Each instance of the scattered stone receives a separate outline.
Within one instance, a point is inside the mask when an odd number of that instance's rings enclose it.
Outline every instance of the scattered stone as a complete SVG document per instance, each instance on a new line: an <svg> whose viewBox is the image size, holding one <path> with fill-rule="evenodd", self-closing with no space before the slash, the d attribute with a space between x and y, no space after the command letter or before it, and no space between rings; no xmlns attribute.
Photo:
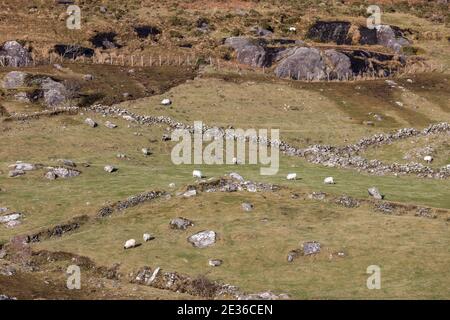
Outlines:
<svg viewBox="0 0 450 320"><path fill-rule="evenodd" d="M246 202L241 204L242 209L246 212L248 212L252 211L254 206L253 205L253 204Z"/></svg>
<svg viewBox="0 0 450 320"><path fill-rule="evenodd" d="M267 291L268 292L256 293L257 294L240 295L238 296L238 300L285 300L290 298L287 294L281 294L277 295L271 292Z"/></svg>
<svg viewBox="0 0 450 320"><path fill-rule="evenodd" d="M41 166L29 163L24 163L20 161L15 162L17 163L8 166L14 170L26 171L30 171L38 169Z"/></svg>
<svg viewBox="0 0 450 320"><path fill-rule="evenodd" d="M314 254L319 253L321 248L321 244L320 243L315 241L310 241L312 242L305 242L302 244L303 254L306 255L310 255Z"/></svg>
<svg viewBox="0 0 450 320"><path fill-rule="evenodd" d="M68 159L58 159L57 162L59 162L66 166L74 168L76 167L76 163L72 160Z"/></svg>
<svg viewBox="0 0 450 320"><path fill-rule="evenodd" d="M239 174L235 172L233 172L229 174L229 177L234 180L241 182L244 182L245 181L243 177Z"/></svg>
<svg viewBox="0 0 450 320"><path fill-rule="evenodd" d="M194 224L191 220L181 217L177 217L179 218L172 219L170 222L170 226L172 229L185 230L189 227L192 226L194 226Z"/></svg>
<svg viewBox="0 0 450 320"><path fill-rule="evenodd" d="M348 208L352 208L359 207L360 204L359 201L349 196L343 195L345 196L342 196L336 200L336 203Z"/></svg>
<svg viewBox="0 0 450 320"><path fill-rule="evenodd" d="M216 241L216 233L213 231L201 231L197 233L188 237L187 241L193 245L195 247L200 248L204 248L213 245Z"/></svg>
<svg viewBox="0 0 450 320"><path fill-rule="evenodd" d="M381 212L385 214L390 214L394 213L395 209L393 205L387 202L380 202L375 204L375 210Z"/></svg>
<svg viewBox="0 0 450 320"><path fill-rule="evenodd" d="M415 216L427 218L433 219L437 218L437 215L433 213L432 209L430 208L419 207L416 212L415 215Z"/></svg>
<svg viewBox="0 0 450 320"><path fill-rule="evenodd" d="M373 121L363 121L363 123L364 125L373 126L375 125Z"/></svg>
<svg viewBox="0 0 450 320"><path fill-rule="evenodd" d="M326 197L326 193L322 192L314 192L308 195L309 200L310 199L317 200L321 200L321 201L325 199Z"/></svg>
<svg viewBox="0 0 450 320"><path fill-rule="evenodd" d="M288 253L287 257L287 261L289 262L293 262L300 254L300 250L296 249L297 250L292 250Z"/></svg>
<svg viewBox="0 0 450 320"><path fill-rule="evenodd" d="M403 107L404 105L402 102L398 101L394 102L396 103L396 105L400 106L398 107Z"/></svg>
<svg viewBox="0 0 450 320"><path fill-rule="evenodd" d="M56 174L52 171L48 171L50 172L45 173L44 177L49 180L55 180L57 178Z"/></svg>
<svg viewBox="0 0 450 320"><path fill-rule="evenodd" d="M11 177L15 177L25 175L25 171L21 170L13 170L9 172L8 176Z"/></svg>
<svg viewBox="0 0 450 320"><path fill-rule="evenodd" d="M6 223L5 222L5 226L8 228L12 228L16 227L21 224L21 221L19 220L12 220L14 221L10 221Z"/></svg>
<svg viewBox="0 0 450 320"><path fill-rule="evenodd" d="M117 125L109 121L106 121L105 124L106 127L110 129L113 129L117 127Z"/></svg>
<svg viewBox="0 0 450 320"><path fill-rule="evenodd" d="M197 191L194 189L190 189L192 190L189 190L183 193L183 197L188 198L192 197L197 195Z"/></svg>
<svg viewBox="0 0 450 320"><path fill-rule="evenodd" d="M86 124L93 128L97 127L97 123L95 121L90 118L86 118L84 122L86 123L84 124Z"/></svg>
<svg viewBox="0 0 450 320"><path fill-rule="evenodd" d="M109 172L107 173L112 173L118 170L118 169L111 165L108 165L104 167L104 171Z"/></svg>
<svg viewBox="0 0 450 320"><path fill-rule="evenodd" d="M54 180L53 177L54 174L55 178L69 178L78 176L82 173L80 171L63 167L56 167L54 168L48 168L51 170L44 176L47 178L51 180ZM47 175L48 173L48 177Z"/></svg>
<svg viewBox="0 0 450 320"><path fill-rule="evenodd" d="M2 216L0 216L0 223L7 223L9 222L18 220L22 218L22 213L16 212L6 215Z"/></svg>
<svg viewBox="0 0 450 320"><path fill-rule="evenodd" d="M380 200L384 199L384 195L382 195L376 187L372 187L368 189L368 194L374 198L378 200Z"/></svg>
<svg viewBox="0 0 450 320"><path fill-rule="evenodd" d="M213 267L215 267L220 266L223 262L222 260L218 259L210 259L208 262L209 265Z"/></svg>

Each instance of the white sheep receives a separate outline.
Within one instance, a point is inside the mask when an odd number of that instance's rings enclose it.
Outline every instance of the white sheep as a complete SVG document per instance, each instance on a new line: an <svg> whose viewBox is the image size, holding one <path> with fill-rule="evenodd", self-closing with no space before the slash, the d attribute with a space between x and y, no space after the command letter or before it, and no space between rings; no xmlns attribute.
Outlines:
<svg viewBox="0 0 450 320"><path fill-rule="evenodd" d="M194 178L199 178L199 179L203 178L203 175L201 171L199 170L194 170L192 174Z"/></svg>
<svg viewBox="0 0 450 320"><path fill-rule="evenodd" d="M297 174L295 173L289 173L287 176L287 180L296 180L297 178Z"/></svg>
<svg viewBox="0 0 450 320"><path fill-rule="evenodd" d="M333 177L326 177L324 180L324 184L335 184Z"/></svg>
<svg viewBox="0 0 450 320"><path fill-rule="evenodd" d="M144 232L143 237L144 242L147 242L153 239L153 238L149 233L145 233Z"/></svg>
<svg viewBox="0 0 450 320"><path fill-rule="evenodd" d="M171 104L172 103L171 100L166 98L167 99L163 99L161 102L161 104L167 106Z"/></svg>
<svg viewBox="0 0 450 320"><path fill-rule="evenodd" d="M236 157L233 157L232 159L232 163L235 165L239 164L238 163L238 161Z"/></svg>
<svg viewBox="0 0 450 320"><path fill-rule="evenodd" d="M433 157L428 155L424 157L423 160L428 163L431 163L433 161Z"/></svg>
<svg viewBox="0 0 450 320"><path fill-rule="evenodd" d="M126 241L124 245L124 249L128 249L132 248L136 246L136 240L134 239L130 239Z"/></svg>
<svg viewBox="0 0 450 320"><path fill-rule="evenodd" d="M296 32L296 27L291 26L290 28L289 26L289 31L292 32Z"/></svg>

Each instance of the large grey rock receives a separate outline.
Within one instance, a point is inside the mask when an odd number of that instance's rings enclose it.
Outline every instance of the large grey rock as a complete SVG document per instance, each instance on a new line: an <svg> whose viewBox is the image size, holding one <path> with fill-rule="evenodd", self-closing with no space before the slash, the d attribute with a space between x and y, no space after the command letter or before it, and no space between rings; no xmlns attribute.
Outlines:
<svg viewBox="0 0 450 320"><path fill-rule="evenodd" d="M61 105L65 101L66 101L68 97L68 93L66 87L62 83L55 81L50 78L46 78L48 79L43 80L41 86L42 91L43 89L44 95L44 99L46 106L53 107Z"/></svg>
<svg viewBox="0 0 450 320"><path fill-rule="evenodd" d="M181 217L177 217L179 218L172 219L170 222L170 226L172 229L185 230L189 227L194 225L192 221L188 219Z"/></svg>
<svg viewBox="0 0 450 320"><path fill-rule="evenodd" d="M54 168L51 168L50 171L44 176L48 179L53 180L53 176L57 177L58 178L69 178L77 176L81 174L81 172L77 170L65 168L66 167L58 167Z"/></svg>
<svg viewBox="0 0 450 320"><path fill-rule="evenodd" d="M15 89L26 86L25 81L28 74L24 72L18 71L12 71L8 73L7 73L4 78L2 84L2 88L7 89Z"/></svg>
<svg viewBox="0 0 450 320"><path fill-rule="evenodd" d="M263 42L261 41L246 38L242 37L232 37L225 40L225 44L230 46L237 51L237 59L240 63L256 67L270 66L270 57Z"/></svg>
<svg viewBox="0 0 450 320"><path fill-rule="evenodd" d="M345 79L352 74L351 63L350 58L346 55L333 49L329 50L325 50L323 56L326 62L326 70L328 74L330 79Z"/></svg>
<svg viewBox="0 0 450 320"><path fill-rule="evenodd" d="M6 223L20 219L22 216L22 214L17 212L9 214L8 215L0 216L0 223Z"/></svg>
<svg viewBox="0 0 450 320"><path fill-rule="evenodd" d="M293 54L284 59L277 67L275 70L276 75L281 78L304 79L313 79L320 80L325 78L325 64L319 50L314 48L310 48L300 47L295 50Z"/></svg>
<svg viewBox="0 0 450 320"><path fill-rule="evenodd" d="M309 255L319 253L321 248L321 244L319 242L313 241L309 241L311 242L306 242L302 244L303 254L305 255Z"/></svg>
<svg viewBox="0 0 450 320"><path fill-rule="evenodd" d="M253 210L253 204L246 202L241 204L242 210L247 211L245 212L249 212Z"/></svg>
<svg viewBox="0 0 450 320"><path fill-rule="evenodd" d="M16 163L9 166L11 168L14 170L26 171L30 171L38 169L39 166L38 166L34 164L21 162L21 161L16 162Z"/></svg>
<svg viewBox="0 0 450 320"><path fill-rule="evenodd" d="M213 245L216 241L216 233L213 231L208 230L210 231L201 231L189 237L188 237L187 241L193 245L195 247L200 248L204 248Z"/></svg>
<svg viewBox="0 0 450 320"><path fill-rule="evenodd" d="M377 33L377 42L378 44L389 48L395 51L396 52L400 52L403 46L405 46L409 45L409 41L403 37L397 36L394 30L391 26L387 25L380 25L376 27Z"/></svg>
<svg viewBox="0 0 450 320"><path fill-rule="evenodd" d="M0 65L14 67L22 67L28 65L32 60L31 53L20 44L16 41L6 41L0 48Z"/></svg>

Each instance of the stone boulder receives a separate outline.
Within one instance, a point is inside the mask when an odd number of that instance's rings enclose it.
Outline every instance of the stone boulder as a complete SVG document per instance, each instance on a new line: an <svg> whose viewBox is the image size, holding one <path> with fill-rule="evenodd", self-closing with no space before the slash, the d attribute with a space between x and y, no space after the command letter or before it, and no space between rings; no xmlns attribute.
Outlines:
<svg viewBox="0 0 450 320"><path fill-rule="evenodd" d="M194 226L194 224L191 220L181 217L177 217L179 218L172 219L169 224L172 229L182 230L186 230L188 227L193 226Z"/></svg>
<svg viewBox="0 0 450 320"><path fill-rule="evenodd" d="M46 78L48 79L43 80L41 85L41 89L43 90L44 101L47 106L52 107L58 106L68 99L68 92L64 84L56 81L50 78Z"/></svg>
<svg viewBox="0 0 450 320"><path fill-rule="evenodd" d="M325 69L325 63L318 49L312 48L300 47L295 50L293 54L282 60L280 64L276 67L275 72L276 75L281 78L304 79L315 79L320 80L326 78Z"/></svg>
<svg viewBox="0 0 450 320"><path fill-rule="evenodd" d="M2 88L7 89L16 89L27 86L26 85L26 79L28 75L27 73L19 71L11 71L4 76L2 84Z"/></svg>
<svg viewBox="0 0 450 320"><path fill-rule="evenodd" d="M201 231L187 238L187 241L197 248L205 248L212 245L216 242L216 232L212 231Z"/></svg>
<svg viewBox="0 0 450 320"><path fill-rule="evenodd" d="M351 63L350 58L346 55L333 49L329 50L324 50L323 56L326 62L326 71L330 79L340 79L338 80L349 78L352 74Z"/></svg>
<svg viewBox="0 0 450 320"><path fill-rule="evenodd" d="M237 54L237 58L238 62L244 64L256 67L262 67L269 66L271 63L270 55L266 49L265 42L260 40L250 39L242 37L232 37L225 40L225 44L231 47L236 50Z"/></svg>
<svg viewBox="0 0 450 320"><path fill-rule="evenodd" d="M339 45L346 44L351 44L352 40L349 36L349 32L351 27L351 23L346 21L318 21L309 28L307 35L308 38L316 41L323 42L334 42Z"/></svg>
<svg viewBox="0 0 450 320"><path fill-rule="evenodd" d="M16 41L6 41L0 48L0 65L12 67L20 67L27 66L32 60L30 52L26 49L19 43Z"/></svg>
<svg viewBox="0 0 450 320"><path fill-rule="evenodd" d="M303 253L305 256L314 254L319 253L321 248L321 244L319 242L315 241L309 241L311 242L306 242L302 244Z"/></svg>
<svg viewBox="0 0 450 320"><path fill-rule="evenodd" d="M81 174L81 172L77 170L65 168L66 167L57 167L55 168L50 168L50 170L46 173L45 177L50 180L54 180L56 178L69 178L77 176Z"/></svg>
<svg viewBox="0 0 450 320"><path fill-rule="evenodd" d="M407 46L411 43L405 38L396 33L396 32L391 26L387 25L380 25L376 27L377 33L377 43L388 48L389 48L398 53L401 52L403 46Z"/></svg>

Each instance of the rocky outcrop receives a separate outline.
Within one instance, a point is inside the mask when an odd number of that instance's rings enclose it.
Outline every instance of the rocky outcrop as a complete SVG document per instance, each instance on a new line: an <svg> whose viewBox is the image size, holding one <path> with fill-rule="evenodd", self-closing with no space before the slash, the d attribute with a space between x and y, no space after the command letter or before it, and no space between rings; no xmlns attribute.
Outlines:
<svg viewBox="0 0 450 320"><path fill-rule="evenodd" d="M348 80L355 76L362 74L371 74L375 76L387 76L404 66L406 61L404 57L391 54L386 54L360 49L351 50L343 48L339 49L321 50L317 48L309 47L303 44L292 46L287 46L273 43L263 38L255 39L240 37L232 37L225 40L225 44L235 49L237 53L237 62L255 67L269 67L276 64L275 75L281 78L289 78L299 80Z"/></svg>
<svg viewBox="0 0 450 320"><path fill-rule="evenodd" d="M396 32L391 26L387 25L380 25L376 27L377 33L377 44L387 47L398 53L401 52L403 46L406 46L410 44L408 40L400 35L399 31Z"/></svg>
<svg viewBox="0 0 450 320"><path fill-rule="evenodd" d="M307 79L313 79L320 80L326 78L325 69L325 64L319 50L314 48L305 48L301 47L296 49L293 53L283 60L280 63L275 70L275 74L280 78Z"/></svg>
<svg viewBox="0 0 450 320"><path fill-rule="evenodd" d="M27 66L31 61L32 63L32 58L30 52L26 49L19 43L16 41L6 41L0 48L0 66L16 67L20 67Z"/></svg>
<svg viewBox="0 0 450 320"><path fill-rule="evenodd" d="M351 64L350 58L346 55L333 49L329 50L325 50L323 56L326 62L326 72L328 79L345 79L350 77L352 73Z"/></svg>
<svg viewBox="0 0 450 320"><path fill-rule="evenodd" d="M225 44L231 47L236 50L237 54L237 58L238 62L244 64L257 67L262 67L271 65L270 57L266 49L266 43L260 40L241 37L232 37L225 40Z"/></svg>
<svg viewBox="0 0 450 320"><path fill-rule="evenodd" d="M317 21L308 29L307 37L315 41L327 43L332 42L338 45L349 45L353 44L370 45L381 45L391 49L397 53L401 52L403 46L409 45L410 43L400 28L387 25L379 25L374 28L376 29L370 29L364 26L359 26L353 25L349 22L345 21Z"/></svg>
<svg viewBox="0 0 450 320"><path fill-rule="evenodd" d="M351 22L339 21L329 21L331 22L323 21L318 21L310 27L307 34L307 38L320 42L334 42L339 45L347 44L351 44L352 40L349 36L349 31L351 26Z"/></svg>
<svg viewBox="0 0 450 320"><path fill-rule="evenodd" d="M26 79L28 75L27 73L19 71L11 71L4 76L2 83L2 88L7 89L17 89L26 86Z"/></svg>

